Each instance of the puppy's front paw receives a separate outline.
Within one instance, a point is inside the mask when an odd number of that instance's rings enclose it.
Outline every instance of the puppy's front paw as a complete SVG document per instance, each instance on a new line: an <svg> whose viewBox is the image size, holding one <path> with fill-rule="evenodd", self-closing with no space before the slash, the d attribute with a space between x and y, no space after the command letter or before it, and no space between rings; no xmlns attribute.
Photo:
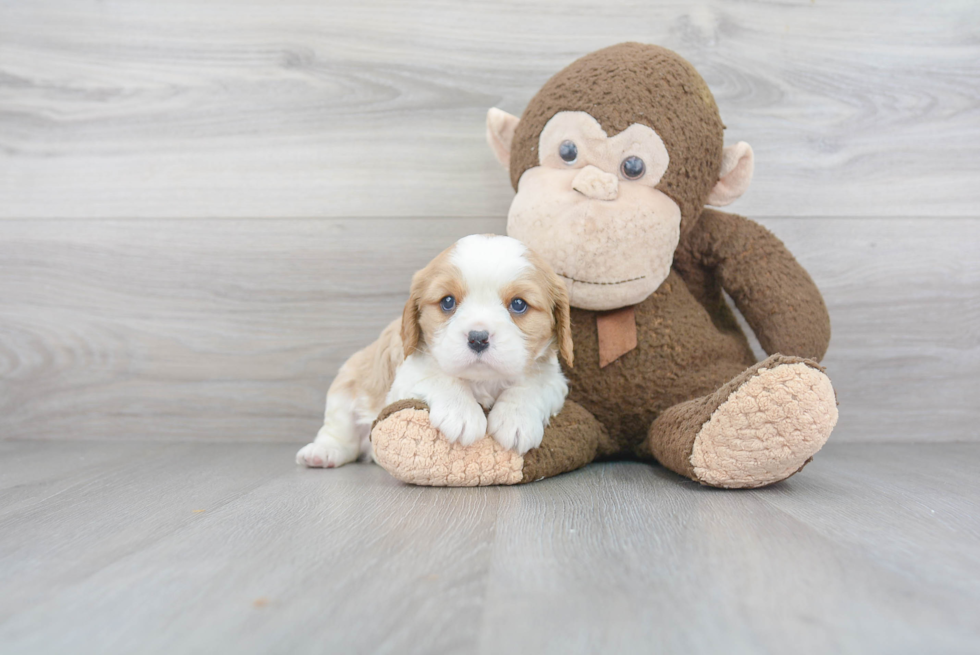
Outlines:
<svg viewBox="0 0 980 655"><path fill-rule="evenodd" d="M430 399L430 424L441 432L446 439L451 442L458 442L464 446L468 446L487 435L487 419L481 406L473 400L469 399L462 401L440 401L436 399Z"/></svg>
<svg viewBox="0 0 980 655"><path fill-rule="evenodd" d="M313 468L335 468L356 460L358 455L357 449L346 446L331 439L323 441L318 441L308 444L298 451L296 458L297 464Z"/></svg>
<svg viewBox="0 0 980 655"><path fill-rule="evenodd" d="M495 405L489 414L488 427L489 434L504 448L515 450L522 455L531 449L539 446L543 438L545 425L543 420L533 412L528 411L524 405L510 402L503 402Z"/></svg>

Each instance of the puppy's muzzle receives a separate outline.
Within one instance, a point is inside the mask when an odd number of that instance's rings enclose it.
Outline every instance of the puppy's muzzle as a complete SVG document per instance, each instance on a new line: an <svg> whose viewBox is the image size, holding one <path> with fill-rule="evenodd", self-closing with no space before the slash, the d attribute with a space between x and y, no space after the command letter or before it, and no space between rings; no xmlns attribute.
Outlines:
<svg viewBox="0 0 980 655"><path fill-rule="evenodd" d="M489 335L488 331L470 331L468 334L468 347L476 353L480 353L489 347Z"/></svg>

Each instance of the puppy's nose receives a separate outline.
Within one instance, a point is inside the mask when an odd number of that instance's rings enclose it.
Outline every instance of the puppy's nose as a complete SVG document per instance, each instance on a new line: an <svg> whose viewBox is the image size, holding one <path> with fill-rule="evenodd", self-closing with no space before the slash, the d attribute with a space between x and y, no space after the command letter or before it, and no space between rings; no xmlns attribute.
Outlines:
<svg viewBox="0 0 980 655"><path fill-rule="evenodd" d="M489 347L489 335L488 331L470 331L468 334L468 347L475 352L479 353L485 350Z"/></svg>
<svg viewBox="0 0 980 655"><path fill-rule="evenodd" d="M573 179L572 188L590 198L598 200L615 200L618 196L618 177L591 165L586 165Z"/></svg>

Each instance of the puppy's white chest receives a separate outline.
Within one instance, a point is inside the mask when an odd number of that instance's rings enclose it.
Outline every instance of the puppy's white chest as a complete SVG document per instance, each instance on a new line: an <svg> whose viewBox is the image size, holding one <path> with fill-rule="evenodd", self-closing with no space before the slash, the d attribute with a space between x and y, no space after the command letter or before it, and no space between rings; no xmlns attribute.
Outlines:
<svg viewBox="0 0 980 655"><path fill-rule="evenodd" d="M472 392L476 401L487 410L491 409L500 395L510 384L502 381L486 380L482 381L468 381Z"/></svg>

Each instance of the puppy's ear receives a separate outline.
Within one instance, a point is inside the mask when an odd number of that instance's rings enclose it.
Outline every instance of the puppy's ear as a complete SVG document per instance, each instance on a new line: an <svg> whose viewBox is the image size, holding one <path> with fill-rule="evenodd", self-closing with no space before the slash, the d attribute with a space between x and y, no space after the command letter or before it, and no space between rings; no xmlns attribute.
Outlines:
<svg viewBox="0 0 980 655"><path fill-rule="evenodd" d="M571 369L573 366L573 345L570 321L570 306L568 290L563 280L549 269L549 289L554 307L554 317L556 337L560 355Z"/></svg>
<svg viewBox="0 0 980 655"><path fill-rule="evenodd" d="M413 278L410 296L404 307L401 326L401 336L404 352L406 358L417 350L421 336L421 330L419 319L421 292L421 285L418 272Z"/></svg>

